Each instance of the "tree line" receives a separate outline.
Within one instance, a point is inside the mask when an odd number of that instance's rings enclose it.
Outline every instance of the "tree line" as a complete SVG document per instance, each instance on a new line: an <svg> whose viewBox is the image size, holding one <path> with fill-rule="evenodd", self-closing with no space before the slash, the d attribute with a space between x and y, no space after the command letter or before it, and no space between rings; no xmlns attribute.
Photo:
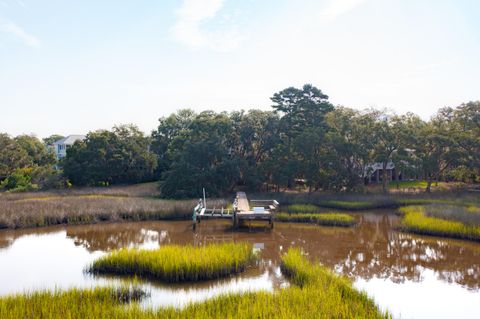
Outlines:
<svg viewBox="0 0 480 319"><path fill-rule="evenodd" d="M221 195L232 191L238 187L258 191L276 191L293 187L300 180L309 191L319 190L352 191L362 188L372 172L372 163L378 163L383 169L382 183L384 191L388 189L387 167L393 163L398 171L411 176L419 176L427 181L429 192L432 182L442 180L478 183L480 174L480 102L471 102L455 107L443 107L428 122L411 113L398 115L385 111L370 109L360 111L341 106L334 106L320 89L308 84L300 88L289 87L271 96L272 111L257 110L226 112L205 111L197 113L187 108L159 119L159 126L148 136L132 125L115 126L112 130L91 131L84 141L77 142L67 150L67 157L58 164L63 170L53 172L74 185L99 185L124 184L159 180L162 196L170 198L198 197L203 186L212 195ZM47 141L34 143L42 152L33 151L22 142L2 134L0 140L2 150L7 144L12 155L0 157L0 178L4 179L2 185L10 180L10 176L28 168L50 167L53 163L48 154ZM45 156L51 160L40 160Z"/></svg>
<svg viewBox="0 0 480 319"><path fill-rule="evenodd" d="M60 136L53 136L42 141L34 136L22 135L12 138L8 135L4 133L0 133L0 188L8 190L25 191L34 190L42 188L58 188L64 186L64 178L60 171L57 171L54 166L56 163L56 158L54 153L48 149L47 144L54 140Z"/></svg>

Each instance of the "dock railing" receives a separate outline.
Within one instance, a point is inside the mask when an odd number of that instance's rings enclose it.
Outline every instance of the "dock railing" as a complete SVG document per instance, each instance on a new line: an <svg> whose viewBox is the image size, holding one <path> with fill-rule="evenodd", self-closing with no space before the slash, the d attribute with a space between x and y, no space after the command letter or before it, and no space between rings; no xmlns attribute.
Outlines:
<svg viewBox="0 0 480 319"><path fill-rule="evenodd" d="M193 210L193 228L195 231L197 225L204 219L231 219L233 222L233 227L237 228L240 221L265 220L269 222L271 228L273 228L274 216L279 207L279 203L275 200L271 199L253 200L248 201L248 200L244 192L238 192L231 209L220 207L207 208L206 202L206 198L200 199Z"/></svg>
<svg viewBox="0 0 480 319"><path fill-rule="evenodd" d="M279 204L276 200L250 200L251 207L252 206L260 206L265 208L272 212L276 212L278 210Z"/></svg>

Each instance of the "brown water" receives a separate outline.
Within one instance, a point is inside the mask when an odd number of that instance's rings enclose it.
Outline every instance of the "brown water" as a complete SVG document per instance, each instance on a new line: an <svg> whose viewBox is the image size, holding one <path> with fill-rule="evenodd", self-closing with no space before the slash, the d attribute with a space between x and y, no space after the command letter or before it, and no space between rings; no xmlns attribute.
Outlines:
<svg viewBox="0 0 480 319"><path fill-rule="evenodd" d="M387 309L397 317L406 318L480 318L480 244L470 242L412 235L397 232L392 229L398 220L394 214L386 212L358 214L359 226L352 228L323 227L301 224L289 224L276 223L273 232L263 228L247 229L240 232L232 232L226 223L214 221L203 222L194 234L191 229L191 222L148 222L61 227L0 232L0 295L37 289L47 289L91 286L128 280L111 277L96 277L86 274L84 270L92 260L114 249L128 247L156 248L166 244L202 244L221 241L250 241L261 253L262 259L257 267L238 276L226 279L195 284L179 284L169 285L147 282L141 283L152 295L144 302L144 306L181 306L192 301L200 301L223 293L262 290L272 291L289 285L279 270L279 256L291 246L301 247L308 255L334 270L351 278L357 287L366 290L383 309Z"/></svg>

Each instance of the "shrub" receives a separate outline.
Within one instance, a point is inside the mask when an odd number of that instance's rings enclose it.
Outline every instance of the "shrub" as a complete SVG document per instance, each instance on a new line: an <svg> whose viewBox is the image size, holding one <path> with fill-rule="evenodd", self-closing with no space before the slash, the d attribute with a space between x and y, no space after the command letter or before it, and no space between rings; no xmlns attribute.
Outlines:
<svg viewBox="0 0 480 319"><path fill-rule="evenodd" d="M4 180L0 185L0 187L5 189L11 192L17 192L30 191L38 188L38 185L32 184L31 179L30 172L31 174L32 169L17 169Z"/></svg>

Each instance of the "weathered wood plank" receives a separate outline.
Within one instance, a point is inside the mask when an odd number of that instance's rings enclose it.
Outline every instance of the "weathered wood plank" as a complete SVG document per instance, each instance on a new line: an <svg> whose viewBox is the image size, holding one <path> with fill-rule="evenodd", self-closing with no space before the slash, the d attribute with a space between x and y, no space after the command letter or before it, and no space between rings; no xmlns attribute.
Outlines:
<svg viewBox="0 0 480 319"><path fill-rule="evenodd" d="M246 195L245 192L237 192L238 208L239 212L249 212L250 210L250 208L248 200Z"/></svg>

